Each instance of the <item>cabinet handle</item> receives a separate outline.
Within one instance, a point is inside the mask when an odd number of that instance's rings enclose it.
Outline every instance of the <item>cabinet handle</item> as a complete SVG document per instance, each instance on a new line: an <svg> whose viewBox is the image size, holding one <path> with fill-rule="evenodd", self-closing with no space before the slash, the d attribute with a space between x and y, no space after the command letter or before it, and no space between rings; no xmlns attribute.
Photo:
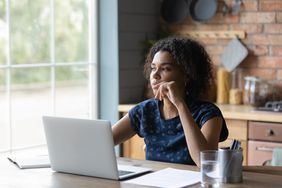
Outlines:
<svg viewBox="0 0 282 188"><path fill-rule="evenodd" d="M273 148L267 147L256 147L256 150L259 151L272 152L273 152Z"/></svg>
<svg viewBox="0 0 282 188"><path fill-rule="evenodd" d="M267 137L274 136L274 131L272 129L268 128L266 131L266 135Z"/></svg>

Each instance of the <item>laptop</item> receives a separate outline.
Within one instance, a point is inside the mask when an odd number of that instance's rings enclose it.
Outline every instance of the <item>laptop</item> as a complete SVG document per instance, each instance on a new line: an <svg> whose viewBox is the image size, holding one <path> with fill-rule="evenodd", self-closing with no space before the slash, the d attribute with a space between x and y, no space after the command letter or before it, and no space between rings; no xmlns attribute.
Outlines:
<svg viewBox="0 0 282 188"><path fill-rule="evenodd" d="M116 180L120 180L145 173L151 171L151 169L142 167L122 165L117 165L111 126L110 121L105 120L76 119L72 118L48 116L43 116L43 121L51 167L54 171L74 174L97 177Z"/></svg>

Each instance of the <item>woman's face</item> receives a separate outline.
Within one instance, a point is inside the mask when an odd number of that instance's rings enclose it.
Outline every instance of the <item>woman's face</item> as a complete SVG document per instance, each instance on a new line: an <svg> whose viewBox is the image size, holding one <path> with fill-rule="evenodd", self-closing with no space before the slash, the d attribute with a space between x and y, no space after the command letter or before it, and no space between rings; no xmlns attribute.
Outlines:
<svg viewBox="0 0 282 188"><path fill-rule="evenodd" d="M150 83L153 90L153 92L155 95L159 85L156 85L162 82L164 82L175 81L179 86L179 87L184 89L185 82L184 75L180 68L175 62L172 56L169 52L165 51L158 51L154 56L153 60L151 64Z"/></svg>

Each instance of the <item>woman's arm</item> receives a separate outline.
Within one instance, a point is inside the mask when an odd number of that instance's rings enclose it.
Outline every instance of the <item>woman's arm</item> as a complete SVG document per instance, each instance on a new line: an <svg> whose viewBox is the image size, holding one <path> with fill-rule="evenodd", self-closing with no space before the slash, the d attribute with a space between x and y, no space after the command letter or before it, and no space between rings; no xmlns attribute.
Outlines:
<svg viewBox="0 0 282 188"><path fill-rule="evenodd" d="M203 125L201 130L197 125L192 116L190 111L187 106L182 93L183 93L176 83L173 81L169 82L165 82L161 83L159 87L155 97L161 100L172 103L176 108L182 124L188 148L191 156L194 162L200 167L200 151L205 150L212 150L218 148L218 143L221 129L222 125L222 117L216 117L209 120Z"/></svg>
<svg viewBox="0 0 282 188"><path fill-rule="evenodd" d="M125 141L135 135L136 133L131 125L130 120L128 114L127 114L117 122L112 128L114 143L116 145L117 145Z"/></svg>
<svg viewBox="0 0 282 188"><path fill-rule="evenodd" d="M182 124L187 144L191 156L197 166L200 166L200 151L205 150L213 150L218 148L218 143L221 129L222 125L222 118L220 117L215 117L209 120L203 125L201 129L199 129L194 120L186 104L182 103L180 105L176 106L178 110L180 119Z"/></svg>

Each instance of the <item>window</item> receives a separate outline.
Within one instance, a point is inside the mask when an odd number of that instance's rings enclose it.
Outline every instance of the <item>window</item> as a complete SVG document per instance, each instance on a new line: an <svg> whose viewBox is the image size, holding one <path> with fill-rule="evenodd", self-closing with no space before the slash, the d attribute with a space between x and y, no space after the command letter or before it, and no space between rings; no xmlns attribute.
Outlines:
<svg viewBox="0 0 282 188"><path fill-rule="evenodd" d="M95 107L96 90L93 86L96 69L95 54L93 54L95 44L91 44L95 39L95 22L89 20L93 19L93 14L95 1L73 0L0 0L0 112L1 116L0 121L0 152L10 151L37 146L44 145L45 141L42 122L42 115L47 114L72 117L91 118L96 116Z"/></svg>

